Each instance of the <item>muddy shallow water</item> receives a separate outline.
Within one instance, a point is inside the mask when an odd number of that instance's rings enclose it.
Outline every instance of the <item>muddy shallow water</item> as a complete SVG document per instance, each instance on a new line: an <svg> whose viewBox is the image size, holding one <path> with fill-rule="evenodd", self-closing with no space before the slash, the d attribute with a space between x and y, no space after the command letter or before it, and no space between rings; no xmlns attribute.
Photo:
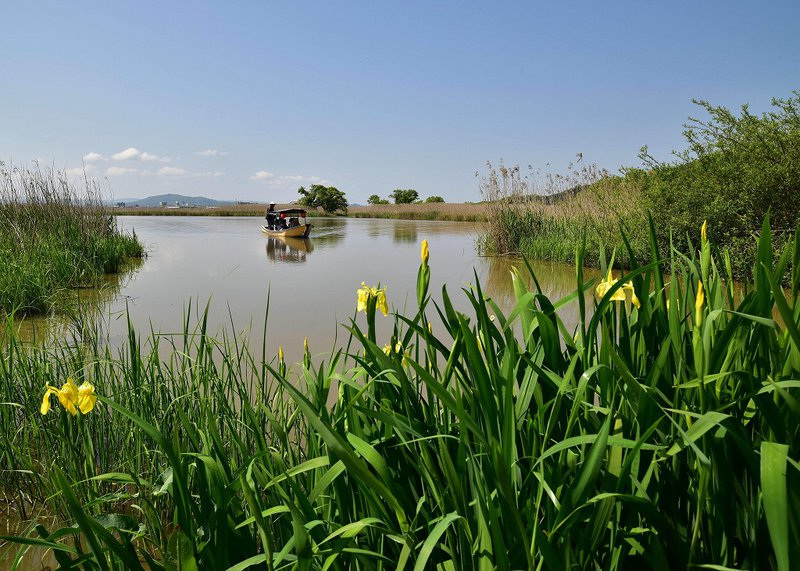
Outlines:
<svg viewBox="0 0 800 571"><path fill-rule="evenodd" d="M485 291L506 311L513 306L513 291L509 271L512 265L521 265L520 260L478 256L474 245L482 229L478 223L368 219L316 218L310 240L270 238L260 232L261 218L255 217L118 217L123 229L135 229L150 255L126 275L110 277L104 292L83 294L87 305L101 307L104 335L112 345L121 345L126 337L128 315L139 332L181 333L188 306L195 315L209 304L209 332L216 336L222 329L249 330L249 345L260 354L268 299L267 353L275 354L281 345L289 361L300 358L306 336L313 352L327 352L345 333L341 326L355 315L356 291L362 283L385 286L390 307L412 311L416 304L415 286L422 239L429 240L432 292L437 300L445 283L457 309L470 309L460 289L475 281L475 273ZM575 269L563 264L535 263L534 267L544 292L555 300L575 290ZM76 319L62 316L25 323L25 331L63 335ZM577 320L575 304L565 309L561 316L570 324ZM391 320L380 318L378 324L388 336Z"/></svg>

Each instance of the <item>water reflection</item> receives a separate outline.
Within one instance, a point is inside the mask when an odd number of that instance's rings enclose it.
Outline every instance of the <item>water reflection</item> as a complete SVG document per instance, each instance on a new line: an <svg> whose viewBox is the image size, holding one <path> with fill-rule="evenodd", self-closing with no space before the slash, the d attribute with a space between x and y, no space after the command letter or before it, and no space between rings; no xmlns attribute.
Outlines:
<svg viewBox="0 0 800 571"><path fill-rule="evenodd" d="M274 262L291 263L302 263L306 262L306 256L313 251L314 247L311 238L283 237L267 237L266 251L268 258Z"/></svg>
<svg viewBox="0 0 800 571"><path fill-rule="evenodd" d="M396 224L393 229L393 243L416 243L418 240L417 226L408 224Z"/></svg>
<svg viewBox="0 0 800 571"><path fill-rule="evenodd" d="M102 318L103 310L115 302L125 298L120 292L129 285L145 262L140 259L133 259L125 265L120 273L103 276L98 287L66 290L52 314L44 316L37 316L23 319L17 318L13 320L13 327L18 339L23 342L35 344L39 341L48 342L54 340L80 343L91 338L103 339L107 337L108 321ZM4 343L10 331L6 328L0 328L0 344Z"/></svg>

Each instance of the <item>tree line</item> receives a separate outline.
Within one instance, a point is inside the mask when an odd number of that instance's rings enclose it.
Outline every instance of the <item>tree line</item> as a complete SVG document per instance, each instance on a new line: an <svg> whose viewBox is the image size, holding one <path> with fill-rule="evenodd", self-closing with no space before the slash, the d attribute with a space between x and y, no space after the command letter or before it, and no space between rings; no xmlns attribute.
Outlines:
<svg viewBox="0 0 800 571"><path fill-rule="evenodd" d="M419 197L419 193L413 189L396 189L391 193L389 194L389 198L393 200L394 204L411 204L420 203L424 202ZM379 195L373 194L368 199L368 204L373 205L388 204L391 202L386 199L382 199ZM446 201L440 196L434 196L427 197L424 201L426 203L442 203Z"/></svg>
<svg viewBox="0 0 800 571"><path fill-rule="evenodd" d="M297 190L301 197L297 203L308 208L321 208L328 213L340 211L347 213L348 203L345 193L335 187L318 184L313 184L307 190L303 185ZM414 204L423 202L419 197L419 193L413 189L396 189L388 196L396 204ZM373 194L368 199L368 205L390 204L389 200L383 199L378 194ZM441 203L445 202L442 197L433 195L426 198L424 203Z"/></svg>

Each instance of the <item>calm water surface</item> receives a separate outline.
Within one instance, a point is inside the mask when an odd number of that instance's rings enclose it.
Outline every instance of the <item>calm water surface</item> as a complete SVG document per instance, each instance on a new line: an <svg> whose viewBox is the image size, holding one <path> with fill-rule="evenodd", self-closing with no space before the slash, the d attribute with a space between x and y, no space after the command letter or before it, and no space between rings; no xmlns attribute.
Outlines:
<svg viewBox="0 0 800 571"><path fill-rule="evenodd" d="M304 336L308 338L313 353L330 351L338 334L340 340L347 335L341 326L354 316L357 290L361 283L386 286L390 306L412 310L416 305L415 287L421 240L427 239L430 247L431 291L439 300L442 285L446 284L457 309L469 310L460 288L474 282L474 270L486 292L507 310L514 304L509 270L515 259L478 257L474 243L482 228L472 223L370 219L316 218L310 240L272 238L260 233L260 217L169 217L118 217L122 229L134 229L150 253L145 262L126 276L114 276L105 293L90 295L101 300L108 316L107 333L113 346L124 342L126 331L126 308L139 332L181 333L188 306L201 310L209 303L209 332L218 336L223 329L249 332L249 345L260 354L264 318L268 299L267 351L274 355L281 344L289 361L301 358ZM568 266L540 263L534 266L545 293L556 299L575 290L574 269ZM386 337L391 333L391 319L378 317ZM574 307L566 309L566 321L574 323ZM363 314L357 317L359 324L365 321Z"/></svg>

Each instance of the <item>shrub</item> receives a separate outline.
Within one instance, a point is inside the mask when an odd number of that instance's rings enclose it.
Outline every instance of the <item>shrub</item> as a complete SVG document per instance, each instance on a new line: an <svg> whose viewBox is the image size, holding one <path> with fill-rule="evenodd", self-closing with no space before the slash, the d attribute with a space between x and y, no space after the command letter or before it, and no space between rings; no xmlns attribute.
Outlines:
<svg viewBox="0 0 800 571"><path fill-rule="evenodd" d="M761 221L769 211L775 245L779 247L787 241L800 219L800 92L795 92L793 98L772 100L773 110L759 116L751 113L745 104L738 116L730 110L701 101L696 102L708 115L707 119L690 119L685 131L688 147L674 163L660 163L648 155L645 147L641 155L650 170L632 170L628 175L641 185L647 208L652 212L660 238L665 243L671 231L682 244L686 235L697 238L698 227L707 219L719 244L730 248L733 265L738 274L743 273L755 257L754 245Z"/></svg>

